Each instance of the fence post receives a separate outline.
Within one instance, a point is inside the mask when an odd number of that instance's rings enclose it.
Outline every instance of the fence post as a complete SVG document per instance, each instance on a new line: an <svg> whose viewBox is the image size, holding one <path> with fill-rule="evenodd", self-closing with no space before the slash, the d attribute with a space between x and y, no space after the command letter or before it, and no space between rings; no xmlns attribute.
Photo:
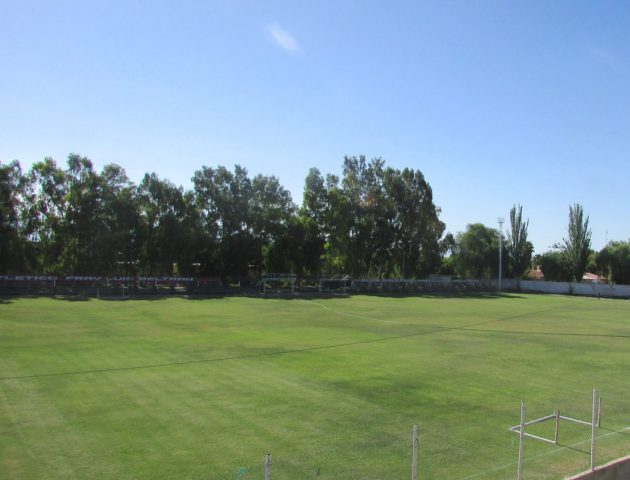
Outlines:
<svg viewBox="0 0 630 480"><path fill-rule="evenodd" d="M521 404L521 416L520 425L519 440L518 463L518 477L517 475L518 480L522 480L523 460L523 451L525 423L525 415L526 409L524 400Z"/></svg>
<svg viewBox="0 0 630 480"><path fill-rule="evenodd" d="M270 453L267 453L265 457L265 480L271 480L271 471L272 457Z"/></svg>
<svg viewBox="0 0 630 480"><path fill-rule="evenodd" d="M412 435L412 480L417 480L418 460L419 440L418 425L414 425Z"/></svg>
<svg viewBox="0 0 630 480"><path fill-rule="evenodd" d="M601 427L601 423L602 407L602 402L601 397L598 396L598 409L597 426L600 427Z"/></svg>
<svg viewBox="0 0 630 480"><path fill-rule="evenodd" d="M593 399L592 422L592 428L591 451L591 455L590 464L591 470L594 470L596 466L596 440L598 420L598 395L597 390L593 389Z"/></svg>
<svg viewBox="0 0 630 480"><path fill-rule="evenodd" d="M558 446L559 438L559 429L560 417L560 413L558 409L555 413L555 425L554 444Z"/></svg>

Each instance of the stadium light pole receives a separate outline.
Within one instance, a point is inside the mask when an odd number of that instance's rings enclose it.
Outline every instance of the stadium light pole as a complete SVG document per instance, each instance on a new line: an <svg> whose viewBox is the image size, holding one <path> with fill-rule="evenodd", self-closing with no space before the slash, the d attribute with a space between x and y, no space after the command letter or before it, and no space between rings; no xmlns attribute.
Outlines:
<svg viewBox="0 0 630 480"><path fill-rule="evenodd" d="M499 250L499 262L498 283L498 291L501 292L502 290L502 228L504 221L505 221L503 217L497 217L497 221L499 225L499 243L500 241Z"/></svg>

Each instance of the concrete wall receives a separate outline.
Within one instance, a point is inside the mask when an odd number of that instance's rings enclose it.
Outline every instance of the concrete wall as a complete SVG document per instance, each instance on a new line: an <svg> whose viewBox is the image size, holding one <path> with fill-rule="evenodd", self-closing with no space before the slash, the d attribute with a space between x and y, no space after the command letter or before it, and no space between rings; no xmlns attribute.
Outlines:
<svg viewBox="0 0 630 480"><path fill-rule="evenodd" d="M630 298L630 285L616 285L589 283L561 282L533 281L505 279L502 283L503 289L527 292L549 293L556 294L568 294L586 296L596 296L620 298Z"/></svg>
<svg viewBox="0 0 630 480"><path fill-rule="evenodd" d="M595 470L582 473L570 478L569 480L625 480L630 479L630 456L627 456L596 468Z"/></svg>

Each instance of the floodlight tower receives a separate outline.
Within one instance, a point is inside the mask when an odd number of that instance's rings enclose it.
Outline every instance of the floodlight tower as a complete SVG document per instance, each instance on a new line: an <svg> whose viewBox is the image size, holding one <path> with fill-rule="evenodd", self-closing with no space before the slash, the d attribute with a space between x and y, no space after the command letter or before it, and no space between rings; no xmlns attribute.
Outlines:
<svg viewBox="0 0 630 480"><path fill-rule="evenodd" d="M503 217L497 217L497 221L499 225L499 240L500 244L499 253L499 262L498 283L498 291L501 292L502 288L502 227L505 220Z"/></svg>

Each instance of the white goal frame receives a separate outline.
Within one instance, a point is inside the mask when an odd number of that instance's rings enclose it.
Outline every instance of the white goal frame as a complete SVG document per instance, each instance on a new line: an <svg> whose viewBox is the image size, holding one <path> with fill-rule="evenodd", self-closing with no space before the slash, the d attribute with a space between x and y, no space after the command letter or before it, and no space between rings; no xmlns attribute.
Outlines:
<svg viewBox="0 0 630 480"><path fill-rule="evenodd" d="M529 421L525 421L525 414L526 408L524 400L521 404L521 420L519 425L509 427L509 431L519 435L518 474L518 480L522 480L523 460L523 446L525 437L544 442L554 445L558 445L560 421L563 420L591 427L590 469L594 470L596 466L596 443L597 429L601 426L602 408L602 402L597 390L593 388L592 395L593 402L592 407L592 417L590 422L566 416L561 415L559 409L551 414ZM554 438L550 439L525 432L525 427L544 422L550 420L555 420Z"/></svg>
<svg viewBox="0 0 630 480"><path fill-rule="evenodd" d="M278 283L282 285L289 284L291 293L295 291L295 286L297 279L297 275L292 273L267 273L263 275L261 280L263 293L267 293L267 288L270 288L269 284ZM280 289L276 291L290 291L287 289Z"/></svg>

